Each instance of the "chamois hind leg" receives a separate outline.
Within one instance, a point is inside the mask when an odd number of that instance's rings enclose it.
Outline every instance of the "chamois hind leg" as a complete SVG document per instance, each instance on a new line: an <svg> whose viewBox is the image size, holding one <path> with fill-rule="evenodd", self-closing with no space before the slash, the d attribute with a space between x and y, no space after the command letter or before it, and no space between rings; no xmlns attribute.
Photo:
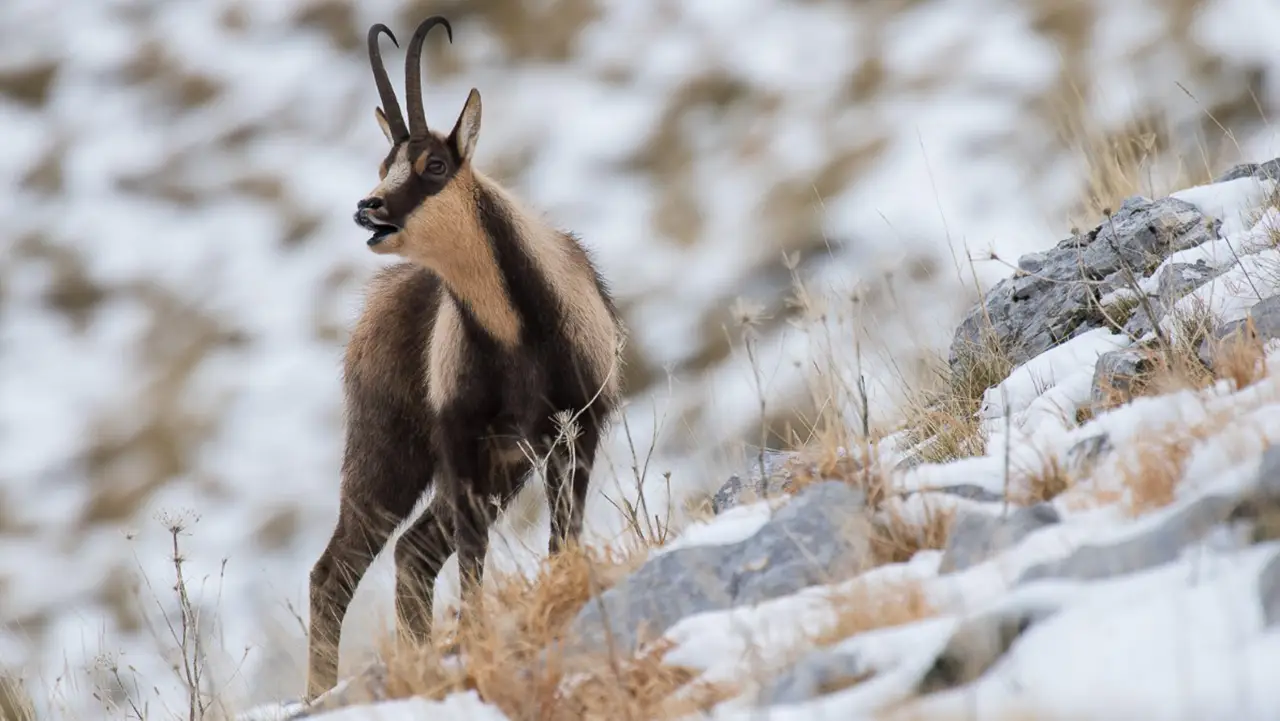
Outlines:
<svg viewBox="0 0 1280 721"><path fill-rule="evenodd" d="M554 554L564 549L570 541L577 543L583 527L585 508L591 473L600 438L600 428L594 414L589 411L580 416L576 422L579 426L577 438L571 442L566 439L555 445L551 452L546 477L547 497L550 505L551 531L549 542L549 554Z"/></svg>
<svg viewBox="0 0 1280 721"><path fill-rule="evenodd" d="M351 464L343 482L338 523L326 548L312 569L310 576L310 617L309 664L306 699L310 700L336 685L339 647L342 623L355 591L368 568L396 528L409 514L431 481L433 466L428 459L417 458L417 467L407 468L409 464L369 465Z"/></svg>
<svg viewBox="0 0 1280 721"><path fill-rule="evenodd" d="M420 517L398 539L395 547L396 583L395 600L399 635L402 641L417 644L425 643L429 637L431 625L435 582L443 565L455 549L454 520L450 502L442 498L443 486Z"/></svg>
<svg viewBox="0 0 1280 721"><path fill-rule="evenodd" d="M454 507L442 487L426 511L397 541L395 552L397 571L396 599L402 639L412 643L422 643L428 640L431 632L435 583L441 569L451 553L457 550ZM483 512L484 534L485 539L490 520L506 509L520 490L524 476L528 474L532 464L526 461L508 459L507 463L499 463L490 469L488 477L493 479L492 488L499 500L495 508L490 497L475 499L479 512ZM482 570L484 556L481 552L480 565Z"/></svg>

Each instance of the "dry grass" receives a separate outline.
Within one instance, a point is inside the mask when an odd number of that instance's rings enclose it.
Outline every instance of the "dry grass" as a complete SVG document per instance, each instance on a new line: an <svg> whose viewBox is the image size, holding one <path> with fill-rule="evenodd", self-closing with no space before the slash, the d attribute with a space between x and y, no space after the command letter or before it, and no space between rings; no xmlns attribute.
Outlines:
<svg viewBox="0 0 1280 721"><path fill-rule="evenodd" d="M532 579L517 575L500 579L487 599L485 612L438 644L415 646L398 642L382 654L387 664L387 692L390 697L424 696L437 699L458 691L473 690L512 719L667 718L722 699L729 693L727 689L690 685L697 673L662 662L666 649L660 645L629 659L607 654L564 654L566 628L588 599L614 584L641 563L645 554L632 553L620 555L576 548L546 559L538 574ZM467 662L455 665L451 652L458 648ZM671 698L673 692L685 688L680 699Z"/></svg>
<svg viewBox="0 0 1280 721"><path fill-rule="evenodd" d="M1134 348L1143 354L1140 373L1111 381L1104 378L1100 389L1102 398L1080 409L1076 419L1080 423L1086 422L1098 413L1126 404L1136 398L1162 395L1183 390L1201 390L1217 382L1225 381L1238 390L1256 383L1268 374L1263 343L1258 337L1252 319L1246 319L1242 326L1228 333L1217 331L1213 314L1204 306L1194 306L1191 310L1171 316L1171 332L1147 348Z"/></svg>
<svg viewBox="0 0 1280 721"><path fill-rule="evenodd" d="M1171 504L1175 498L1176 489L1183 476L1184 467L1194 444L1194 439L1181 433L1160 434L1156 433L1134 441L1133 449L1121 465L1121 479L1127 489L1126 510L1134 517Z"/></svg>
<svg viewBox="0 0 1280 721"><path fill-rule="evenodd" d="M1249 317L1242 328L1223 337L1210 339L1208 345L1208 353L1215 380L1226 380L1237 390L1250 386L1269 375L1263 344L1258 338L1253 320Z"/></svg>
<svg viewBox="0 0 1280 721"><path fill-rule="evenodd" d="M1212 171L1228 154L1239 154L1233 143L1212 149L1204 136L1190 137L1171 127L1164 117L1140 116L1118 127L1108 127L1089 114L1090 105L1082 98L1087 89L1079 87L1074 78L1064 78L1055 95L1046 98L1042 110L1047 111L1047 122L1056 127L1060 149L1067 152L1080 167L1085 178L1079 202L1068 214L1069 225L1085 227L1102 222L1110 209L1118 208L1125 199L1137 195L1154 198L1178 189L1212 181Z"/></svg>
<svg viewBox="0 0 1280 721"><path fill-rule="evenodd" d="M986 391L1006 379L1014 367L1013 360L991 329L981 333L980 342L965 349L955 367L940 362L934 373L935 383L919 392L905 404L905 423L908 443L918 447L920 460L931 463L941 463L982 454L985 444L976 415Z"/></svg>
<svg viewBox="0 0 1280 721"><path fill-rule="evenodd" d="M0 671L0 721L35 721L36 717L32 701L24 688L24 684L18 679Z"/></svg>
<svg viewBox="0 0 1280 721"><path fill-rule="evenodd" d="M836 614L835 621L814 637L813 642L820 646L830 645L867 631L907 624L936 615L938 611L930 601L920 581L903 581L894 583L872 582L855 582L847 593L843 593L832 599L832 607Z"/></svg>
<svg viewBox="0 0 1280 721"><path fill-rule="evenodd" d="M1010 489L1011 501L1020 505L1030 505L1050 501L1071 488L1075 481L1057 454L1044 454L1041 464L1037 467L1021 473L1016 489Z"/></svg>
<svg viewBox="0 0 1280 721"><path fill-rule="evenodd" d="M891 502L885 504L876 515L872 525L871 550L875 565L907 562L921 550L937 550L945 548L955 516L953 509L940 509L929 504L924 505L922 519L915 519L901 510L899 503Z"/></svg>

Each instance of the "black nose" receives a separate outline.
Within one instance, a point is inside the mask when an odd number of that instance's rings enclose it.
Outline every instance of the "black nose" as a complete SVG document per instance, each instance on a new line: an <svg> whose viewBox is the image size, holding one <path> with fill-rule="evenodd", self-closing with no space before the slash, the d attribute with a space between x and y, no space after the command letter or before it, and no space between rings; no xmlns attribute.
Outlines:
<svg viewBox="0 0 1280 721"><path fill-rule="evenodd" d="M383 199L378 197L370 197L360 200L357 204L357 210L363 210L367 209L372 210L376 210L382 208L384 204Z"/></svg>

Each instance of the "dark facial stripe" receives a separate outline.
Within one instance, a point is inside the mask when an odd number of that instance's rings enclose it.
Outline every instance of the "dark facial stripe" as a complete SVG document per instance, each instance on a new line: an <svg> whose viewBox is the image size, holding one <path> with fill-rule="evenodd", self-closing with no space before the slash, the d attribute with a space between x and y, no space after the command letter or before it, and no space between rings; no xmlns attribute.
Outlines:
<svg viewBox="0 0 1280 721"><path fill-rule="evenodd" d="M407 159L410 164L423 153L428 153L428 158L441 160L447 169L443 175L434 175L428 172L421 174L411 171L407 180L398 187L390 189L383 199L385 204L388 222L404 227L409 216L430 197L439 194L455 178L460 166L446 143L432 136L424 140L408 141ZM384 162L392 164L403 143L398 143L391 151Z"/></svg>

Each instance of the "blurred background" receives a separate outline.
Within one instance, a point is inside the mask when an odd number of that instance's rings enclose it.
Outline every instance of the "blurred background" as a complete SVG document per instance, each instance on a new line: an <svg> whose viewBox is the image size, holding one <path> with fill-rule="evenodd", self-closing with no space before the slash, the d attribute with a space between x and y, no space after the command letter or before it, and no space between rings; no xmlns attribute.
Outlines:
<svg viewBox="0 0 1280 721"><path fill-rule="evenodd" d="M442 12L454 23L455 43L428 40L424 71L427 121L450 127L473 85L485 98L478 164L584 239L610 280L631 331L624 378L632 400L595 478L590 531L606 540L622 531L641 476L647 502L675 523L745 461L741 442L780 446L804 440L819 414L845 413L851 379L868 379L872 427L890 428L901 398L932 381L960 314L1025 251L1046 248L1130 193L1157 194L1212 178L1235 162L1280 156L1273 118L1280 110L1280 6L1269 0L627 0L6 0L0 4L0 556L0 674L21 680L41 708L61 718L95 718L132 697L158 706L180 689L167 619L177 618L171 526L182 526L180 556L218 683L234 705L299 695L303 685L307 575L335 523L341 442L340 357L367 278L381 265L349 218L354 202L373 186L386 143L372 118L377 100L363 40L370 23L387 22L404 42L425 15ZM390 627L391 564L382 560L356 599L343 643L347 668ZM526 567L547 537L539 487L504 526L512 552L490 563ZM402 89L403 52L382 44L394 84Z"/></svg>

